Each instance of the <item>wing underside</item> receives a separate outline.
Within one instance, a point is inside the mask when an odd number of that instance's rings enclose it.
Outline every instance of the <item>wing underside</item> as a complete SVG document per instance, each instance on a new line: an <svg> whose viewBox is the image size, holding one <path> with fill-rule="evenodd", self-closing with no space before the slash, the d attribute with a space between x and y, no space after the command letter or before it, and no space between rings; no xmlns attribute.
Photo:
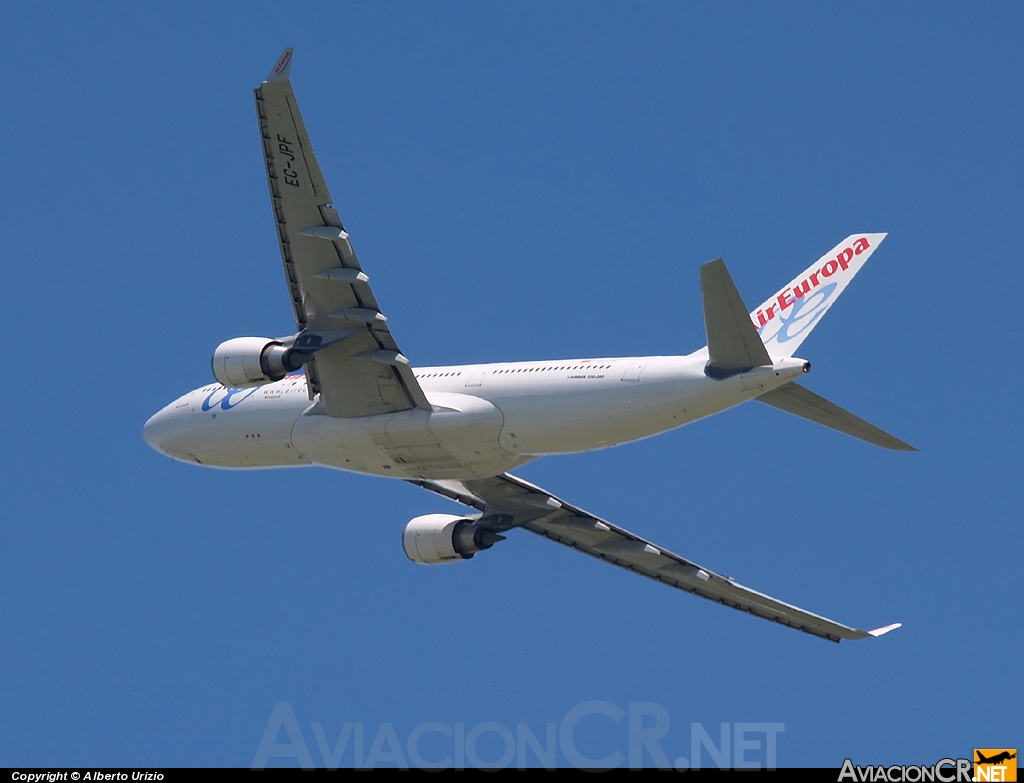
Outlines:
<svg viewBox="0 0 1024 783"><path fill-rule="evenodd" d="M311 395L320 392L326 414L342 417L364 416L430 406L393 336L352 247L315 156L290 83L291 52L289 48L266 81L254 91L269 186L283 264L299 336L298 346L316 350L313 361L305 365Z"/></svg>
<svg viewBox="0 0 1024 783"><path fill-rule="evenodd" d="M477 523L500 530L520 527L601 560L718 603L834 642L877 636L896 628L898 624L869 631L849 627L751 589L565 502L529 483L508 474L491 478L456 481L412 481L417 485L474 508L483 514Z"/></svg>

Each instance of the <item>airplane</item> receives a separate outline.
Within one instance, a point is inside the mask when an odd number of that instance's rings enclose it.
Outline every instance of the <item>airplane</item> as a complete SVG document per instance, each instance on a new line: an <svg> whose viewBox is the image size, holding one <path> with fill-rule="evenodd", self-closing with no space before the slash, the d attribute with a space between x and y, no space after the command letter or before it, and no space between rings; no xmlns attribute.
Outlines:
<svg viewBox="0 0 1024 783"><path fill-rule="evenodd" d="M1016 758L1016 754L1008 751L1003 751L990 758L985 757L980 751L976 750L977 760L976 758L976 763L981 764L988 764L997 765L1003 762Z"/></svg>
<svg viewBox="0 0 1024 783"><path fill-rule="evenodd" d="M414 368L400 350L350 241L313 151L290 81L293 52L289 47L254 93L274 218L297 331L281 338L238 337L219 344L211 358L215 382L182 395L147 420L142 435L151 447L177 460L221 468L261 468L314 465L402 479L468 507L465 514L435 513L412 518L403 531L404 553L416 564L445 564L469 559L520 528L667 585L834 642L880 636L900 626L899 622L869 631L853 628L767 596L615 525L508 472L541 456L577 453L619 445L671 430L753 399L891 450L917 450L796 383L811 367L794 353L887 235L876 233L852 234L750 313L720 258L699 269L708 345L690 355L571 359Z"/></svg>

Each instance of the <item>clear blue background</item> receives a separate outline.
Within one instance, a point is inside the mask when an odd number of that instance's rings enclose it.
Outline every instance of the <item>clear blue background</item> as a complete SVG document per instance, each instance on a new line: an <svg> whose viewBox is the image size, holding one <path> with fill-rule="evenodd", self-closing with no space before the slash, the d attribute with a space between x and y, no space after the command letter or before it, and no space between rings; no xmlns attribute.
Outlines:
<svg viewBox="0 0 1024 783"><path fill-rule="evenodd" d="M403 739L422 721L527 723L537 735L585 700L661 703L673 721L663 744L670 760L688 755L691 722L782 721L777 761L784 766L931 762L978 747L1023 746L1021 647L1021 254L1024 7L1019 4L728 4L529 3L10 4L0 14L3 67L0 316L6 347L0 455L0 765L250 765L275 702L290 702L318 765L312 721L334 741L345 722L364 722L368 745L383 721ZM289 333L293 326L271 217L251 93L287 45L297 46L292 78L324 172L399 343L415 365L690 352L704 344L697 267L723 256L749 304L757 303L850 233L888 231L888 238L800 352L815 364L806 385L921 448L920 454L890 453L755 403L644 442L592 454L542 459L518 473L591 511L770 594L859 627L905 623L883 640L834 645L667 589L522 533L464 565L429 570L406 561L399 532L411 516L456 508L410 485L323 469L226 473L180 464L151 451L140 438L145 418L184 391L208 382L211 349L232 335ZM625 725L593 718L579 745L594 756L626 750Z"/></svg>

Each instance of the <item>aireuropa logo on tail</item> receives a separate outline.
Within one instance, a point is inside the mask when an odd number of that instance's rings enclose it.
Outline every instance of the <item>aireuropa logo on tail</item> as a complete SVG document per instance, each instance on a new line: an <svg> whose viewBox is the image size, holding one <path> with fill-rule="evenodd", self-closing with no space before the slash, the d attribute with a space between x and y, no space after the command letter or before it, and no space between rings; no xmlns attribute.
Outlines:
<svg viewBox="0 0 1024 783"><path fill-rule="evenodd" d="M1007 749L975 748L974 753L974 781L997 781L1004 782L1017 781L1017 749Z"/></svg>
<svg viewBox="0 0 1024 783"><path fill-rule="evenodd" d="M803 279L779 292L772 303L762 307L755 312L754 321L763 342L767 344L771 340L781 343L791 340L814 326L816 322L824 313L839 284L828 280L841 271L846 271L855 257L867 251L871 246L867 237L860 237L849 246L842 249L837 255L826 260Z"/></svg>

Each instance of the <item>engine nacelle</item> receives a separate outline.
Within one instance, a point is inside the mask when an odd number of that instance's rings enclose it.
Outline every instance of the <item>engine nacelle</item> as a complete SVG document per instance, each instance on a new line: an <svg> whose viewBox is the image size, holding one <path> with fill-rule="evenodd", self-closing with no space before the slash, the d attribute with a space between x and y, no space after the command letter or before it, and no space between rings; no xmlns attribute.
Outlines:
<svg viewBox="0 0 1024 783"><path fill-rule="evenodd" d="M240 337L221 343L214 352L212 360L212 370L217 381L228 388L245 388L263 385L283 379L289 372L299 369L310 357L278 341L259 337Z"/></svg>
<svg viewBox="0 0 1024 783"><path fill-rule="evenodd" d="M448 514L430 514L415 518L406 525L403 534L403 549L411 561L422 564L442 564L471 558L477 552L489 548L505 537L476 524L473 520Z"/></svg>

